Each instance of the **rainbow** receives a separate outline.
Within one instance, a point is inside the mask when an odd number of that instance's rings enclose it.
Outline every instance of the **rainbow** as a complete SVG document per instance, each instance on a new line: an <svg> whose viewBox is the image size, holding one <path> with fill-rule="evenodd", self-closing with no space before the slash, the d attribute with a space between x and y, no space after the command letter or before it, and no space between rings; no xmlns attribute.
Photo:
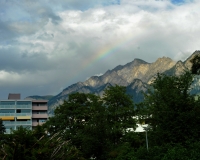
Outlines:
<svg viewBox="0 0 200 160"><path fill-rule="evenodd" d="M112 44L109 44L100 49L100 50L91 56L85 61L82 63L80 72L76 73L76 75L71 78L74 79L81 73L85 70L86 70L91 67L94 63L102 59L104 59L109 56L110 56L115 53L119 50L120 50L120 48L124 46L130 42L132 41L132 36L128 36L128 38L126 37L125 41L124 39L120 40L116 43L116 42Z"/></svg>

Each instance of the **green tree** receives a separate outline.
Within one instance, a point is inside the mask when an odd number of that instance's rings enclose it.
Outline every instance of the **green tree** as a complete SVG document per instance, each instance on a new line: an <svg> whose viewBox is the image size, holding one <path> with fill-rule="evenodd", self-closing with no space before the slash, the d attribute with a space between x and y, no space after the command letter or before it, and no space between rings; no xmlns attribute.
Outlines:
<svg viewBox="0 0 200 160"><path fill-rule="evenodd" d="M129 134L128 128L134 129L136 125L134 118L134 107L132 99L126 94L126 90L124 87L116 86L107 88L102 98L93 94L76 93L69 95L68 100L63 102L63 104L56 108L55 112L55 116L50 118L46 123L46 127L50 134L54 134L58 133L61 137L69 143L71 147L75 148L84 158L88 159L93 157L100 160L107 159L109 155L114 155L110 153L115 153L114 149L118 147L128 140L123 139L128 132Z"/></svg>
<svg viewBox="0 0 200 160"><path fill-rule="evenodd" d="M194 56L195 57L191 59L190 62L192 63L191 72L194 74L200 74L200 54L198 54Z"/></svg>
<svg viewBox="0 0 200 160"><path fill-rule="evenodd" d="M195 100L194 96L190 94L191 87L193 76L190 72L186 72L182 75L178 76L169 76L162 74L158 74L153 83L152 84L153 90L149 89L148 93L145 95L145 99L143 105L145 112L144 112L148 118L146 120L148 124L152 127L149 133L149 139L150 143L155 145L159 145L167 143L183 143L190 139L197 140L199 139L199 132L200 128L198 123L200 119L200 100Z"/></svg>
<svg viewBox="0 0 200 160"><path fill-rule="evenodd" d="M50 135L48 136L45 132L44 128L42 126L38 126L32 131L26 128L20 127L17 128L17 130L13 130L10 135L4 135L4 136L1 142L0 157L1 159L8 160L16 160L20 159L25 160L36 160L40 159L45 160L64 160L69 153L73 154L77 154L77 151L76 151L68 146L67 142L62 140L59 136L60 135Z"/></svg>
<svg viewBox="0 0 200 160"><path fill-rule="evenodd" d="M5 155L3 148L3 146L6 140L6 134L4 134L6 131L6 129L3 123L2 119L0 119L0 158L3 158Z"/></svg>
<svg viewBox="0 0 200 160"><path fill-rule="evenodd" d="M88 158L93 157L97 157L102 154L103 147L106 147L103 144L104 141L102 140L104 133L103 135L104 129L103 131L104 125L102 125L104 118L104 109L100 100L99 97L91 94L77 93L69 95L68 101L66 101L55 110L55 116L50 118L46 123L47 128L50 134L60 133L58 134L65 140L74 148L78 151L83 154L84 157Z"/></svg>
<svg viewBox="0 0 200 160"><path fill-rule="evenodd" d="M36 139L35 140L32 146L28 148L31 153L32 157L34 157L36 159L41 159L46 160L50 159L52 153L55 147L54 146L56 146L57 145L55 141L50 138L53 138L49 136L48 136L43 126L39 125L38 125L33 129L32 134L32 138ZM51 145L54 141L55 142L53 147Z"/></svg>
<svg viewBox="0 0 200 160"><path fill-rule="evenodd" d="M10 135L7 135L7 137L4 137L5 139L2 149L5 155L6 160L11 160L9 159L15 160L20 159L24 160L29 159L34 159L32 158L30 150L29 150L34 143L35 142L35 138L32 135L32 131L28 129L24 128L20 126L17 130L12 130Z"/></svg>
<svg viewBox="0 0 200 160"><path fill-rule="evenodd" d="M136 121L134 117L135 115L134 103L133 102L132 97L126 94L126 88L121 86L116 85L116 86L109 87L105 90L102 98L104 107L106 108L106 124L108 128L107 132L108 140L109 144L110 142L110 147L112 148L111 153L110 151L112 157L115 158L118 154L118 152L114 149L116 149L125 142L125 138L128 133L134 133L129 130L134 130L136 127Z"/></svg>
<svg viewBox="0 0 200 160"><path fill-rule="evenodd" d="M0 135L5 133L6 131L6 129L3 123L2 119L0 119Z"/></svg>
<svg viewBox="0 0 200 160"><path fill-rule="evenodd" d="M67 141L65 141L56 133L51 135L47 134L46 130L45 130L44 126L42 126L38 125L33 131L33 138L34 136L37 140L31 148L29 149L32 154L32 157L36 158L34 159L51 160L65 160L71 150L72 150L67 143Z"/></svg>

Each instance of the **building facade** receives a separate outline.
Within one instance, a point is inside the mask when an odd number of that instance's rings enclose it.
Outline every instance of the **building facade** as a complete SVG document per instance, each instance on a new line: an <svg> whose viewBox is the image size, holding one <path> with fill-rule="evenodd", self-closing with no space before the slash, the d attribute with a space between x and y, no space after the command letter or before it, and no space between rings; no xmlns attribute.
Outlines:
<svg viewBox="0 0 200 160"><path fill-rule="evenodd" d="M40 125L41 125L46 122L46 121L48 117L48 109L47 102L49 101L45 100L32 100L32 126L33 128L39 124Z"/></svg>
<svg viewBox="0 0 200 160"><path fill-rule="evenodd" d="M8 99L9 100L0 100L0 117L3 121L4 126L5 124L6 129L6 133L10 134L10 129L16 130L19 126L25 127L31 130L36 126L39 125L43 124L47 119L48 117L47 110L48 112L47 102L49 101L45 100L21 100L20 98L20 94L9 94Z"/></svg>

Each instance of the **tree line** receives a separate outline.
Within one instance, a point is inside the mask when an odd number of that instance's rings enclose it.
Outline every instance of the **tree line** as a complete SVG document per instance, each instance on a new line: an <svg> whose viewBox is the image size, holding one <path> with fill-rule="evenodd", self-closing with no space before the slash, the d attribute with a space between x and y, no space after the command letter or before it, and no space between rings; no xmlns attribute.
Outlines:
<svg viewBox="0 0 200 160"><path fill-rule="evenodd" d="M200 151L200 127L199 123L200 119L200 97L190 94L194 76L199 73L200 57L197 55L192 61L193 65L191 71L185 71L181 76L171 76L163 74L157 74L147 93L144 93L144 101L138 104L134 104L132 97L126 94L126 88L118 85L112 87L108 87L104 92L102 97L94 94L76 93L70 94L66 101L55 109L55 115L49 118L45 124L37 127L32 131L25 128L21 127L9 134L4 134L5 128L0 119L0 158L6 160L34 160L38 159L47 160L87 160L91 159L104 160L195 160L200 159L199 149ZM148 130L145 132L134 132L138 124L144 124L148 124ZM148 138L148 149L146 147Z"/></svg>

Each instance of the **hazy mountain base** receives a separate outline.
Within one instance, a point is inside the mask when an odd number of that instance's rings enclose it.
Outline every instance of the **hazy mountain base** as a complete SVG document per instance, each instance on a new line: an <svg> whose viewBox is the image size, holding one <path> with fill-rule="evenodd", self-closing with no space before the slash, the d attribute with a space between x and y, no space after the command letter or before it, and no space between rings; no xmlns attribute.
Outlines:
<svg viewBox="0 0 200 160"><path fill-rule="evenodd" d="M51 95L41 96L37 95L32 95L34 96L29 96L24 99L33 100L49 100L55 96Z"/></svg>

